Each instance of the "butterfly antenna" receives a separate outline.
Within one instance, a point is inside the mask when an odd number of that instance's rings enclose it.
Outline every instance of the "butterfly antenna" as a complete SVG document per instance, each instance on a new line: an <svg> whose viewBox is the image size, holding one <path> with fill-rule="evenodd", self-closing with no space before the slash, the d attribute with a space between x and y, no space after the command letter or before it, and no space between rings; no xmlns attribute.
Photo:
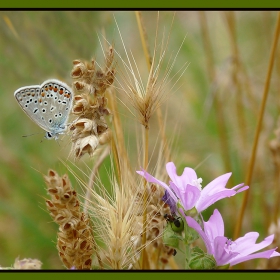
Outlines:
<svg viewBox="0 0 280 280"><path fill-rule="evenodd" d="M59 143L60 140L59 139L55 139L55 140L58 144L60 148L61 146Z"/></svg>
<svg viewBox="0 0 280 280"><path fill-rule="evenodd" d="M35 135L45 133L43 132L37 132L39 133L35 133L27 135L22 135L22 137L27 137Z"/></svg>

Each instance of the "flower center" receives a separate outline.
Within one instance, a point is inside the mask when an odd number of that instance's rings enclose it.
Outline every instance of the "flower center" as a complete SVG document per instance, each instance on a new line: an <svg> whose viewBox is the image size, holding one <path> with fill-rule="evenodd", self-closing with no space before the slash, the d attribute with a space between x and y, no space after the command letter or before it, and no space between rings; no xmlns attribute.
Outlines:
<svg viewBox="0 0 280 280"><path fill-rule="evenodd" d="M231 246L234 242L233 243L231 239L228 239L226 243L225 242L225 247L224 248L227 253L230 253L232 251L232 247Z"/></svg>
<svg viewBox="0 0 280 280"><path fill-rule="evenodd" d="M201 192L202 188L201 184L203 180L201 179L203 178L197 178L199 179L192 180L192 185L197 187Z"/></svg>

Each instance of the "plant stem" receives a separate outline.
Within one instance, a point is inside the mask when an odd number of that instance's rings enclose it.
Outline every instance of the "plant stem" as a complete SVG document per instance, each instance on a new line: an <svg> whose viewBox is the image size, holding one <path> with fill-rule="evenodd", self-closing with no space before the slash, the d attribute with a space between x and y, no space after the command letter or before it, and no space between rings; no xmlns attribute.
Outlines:
<svg viewBox="0 0 280 280"><path fill-rule="evenodd" d="M220 143L221 150L221 154L223 158L225 172L230 172L232 169L230 159L230 152L229 154L230 149L226 132L227 124L226 126L225 119L223 109L223 105L220 99L218 92L212 92L214 101L214 109L216 116L217 123ZM210 83L214 85L216 77L216 73L214 63L213 51L209 34L207 27L207 21L206 16L204 11L199 12L201 29L204 46L205 51L207 60L207 70Z"/></svg>
<svg viewBox="0 0 280 280"><path fill-rule="evenodd" d="M106 158L110 151L110 146L106 146L102 153L99 157L97 161L96 161L91 173L88 184L86 193L85 200L84 204L83 211L85 214L87 213L88 205L90 201L90 198L93 186L94 181L99 168L103 162L105 158Z"/></svg>
<svg viewBox="0 0 280 280"><path fill-rule="evenodd" d="M142 15L140 11L135 11L139 31L141 39L142 47L144 51L144 54L146 59L148 70L151 71L152 59L152 58L149 51L148 44L147 36L143 25ZM163 146L163 151L165 155L165 159L166 161L170 161L171 159L171 155L167 141L165 133L162 115L162 112L159 106L156 111L158 123L159 125L161 138L164 145Z"/></svg>
<svg viewBox="0 0 280 280"><path fill-rule="evenodd" d="M269 89L272 71L275 58L276 50L279 37L280 29L280 12L278 12L277 21L272 45L271 49L269 62L267 74L264 88L262 101L256 130L250 159L249 163L248 170L245 181L245 185L250 185L252 177L255 161L259 138L262 126L262 124L265 108L267 98ZM241 227L248 199L250 191L250 187L244 194L242 205L239 215L234 234L234 239L238 238L240 234Z"/></svg>
<svg viewBox="0 0 280 280"><path fill-rule="evenodd" d="M241 155L247 156L244 152L246 149L246 122L245 124L246 119L244 114L244 110L242 93L242 89L239 77L238 78L238 73L241 72L241 65L239 51L237 41L236 30L236 26L235 13L230 11L231 12L225 12L225 17L229 33L231 43L233 58L233 62L232 81L235 86L236 106L236 116L239 129L242 149Z"/></svg>
<svg viewBox="0 0 280 280"><path fill-rule="evenodd" d="M189 232L187 232L189 228L185 222L184 228L185 240L184 244L185 242L185 269L190 269L189 265L190 257L190 244L187 239L188 233Z"/></svg>
<svg viewBox="0 0 280 280"><path fill-rule="evenodd" d="M148 267L148 261L146 253L145 245L147 240L147 213L148 199L147 182L145 178L143 178L144 193L143 196L143 205L144 209L143 216L143 229L142 244L144 247L142 251L142 269L147 269ZM144 135L145 135L144 144L144 151L143 166L144 170L147 170L148 164L148 157L149 137L149 129L147 126L143 129L145 130Z"/></svg>
<svg viewBox="0 0 280 280"><path fill-rule="evenodd" d="M141 39L143 49L149 71L150 71L151 67L151 57L148 49L147 36L145 31L143 27L142 16L140 11L135 11L136 19L137 19L138 27Z"/></svg>

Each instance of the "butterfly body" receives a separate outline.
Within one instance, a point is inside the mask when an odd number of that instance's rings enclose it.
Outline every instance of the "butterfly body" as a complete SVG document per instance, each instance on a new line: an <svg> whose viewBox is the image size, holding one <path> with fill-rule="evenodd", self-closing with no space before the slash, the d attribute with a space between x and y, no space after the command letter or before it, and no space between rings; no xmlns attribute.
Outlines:
<svg viewBox="0 0 280 280"><path fill-rule="evenodd" d="M39 126L46 131L45 138L50 139L57 139L59 135L64 133L67 127L67 122L72 106L73 95L70 88L64 83L55 79L51 79L44 82L40 85L34 85L22 87L15 91L14 96L25 113Z"/></svg>

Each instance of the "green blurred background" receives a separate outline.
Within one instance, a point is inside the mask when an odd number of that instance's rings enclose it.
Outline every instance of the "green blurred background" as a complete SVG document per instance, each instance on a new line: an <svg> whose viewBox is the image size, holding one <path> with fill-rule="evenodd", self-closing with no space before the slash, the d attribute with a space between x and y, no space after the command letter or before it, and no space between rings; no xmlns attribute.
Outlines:
<svg viewBox="0 0 280 280"><path fill-rule="evenodd" d="M50 167L62 174L68 171L60 159L65 160L78 169L93 166L95 160L87 158L75 163L69 153L71 145L67 136L58 142L43 140L43 133L24 138L21 136L42 131L23 112L13 96L14 90L23 86L42 83L46 79L53 78L60 79L71 85L72 60L80 58L90 60L93 56L102 66L103 56L98 37L104 42L103 35L113 44L116 51L125 59L124 51L117 28L116 20L128 51L131 51L143 76L147 76L147 68L134 11L0 11L0 132L0 265L5 267L13 264L16 257L41 259L44 269L59 269L63 268L58 256L55 243L57 228L46 211L44 200L47 196L44 181L41 173L46 174ZM234 12L212 11L183 11L175 12L161 11L159 15L158 30L158 45L163 37L167 38L171 27L168 49L164 61L166 67L170 57L174 57L182 44L171 73L170 78L177 73L187 61L189 66L173 90L169 90L173 84L167 85L166 99L162 107L166 123L166 133L168 140L172 142L172 159L178 167L180 173L185 166L197 167L198 176L203 178L204 185L223 173L232 171L233 175L228 185L230 187L244 181L257 121L277 15L277 11L238 11ZM242 235L249 231L258 231L263 239L267 234L267 229L271 221L275 202L274 169L272 158L268 146L269 140L273 138L279 112L280 60L278 47L278 55L273 72L262 132L260 140L250 198L242 230ZM228 237L232 237L236 218L239 211L243 194L220 202L205 212L205 218L210 216L214 208L218 207L224 218ZM119 101L120 110L129 151L136 170L139 168L137 160L135 132L137 121ZM145 10L142 14L151 52L152 51L157 27L157 12ZM228 147L226 153L222 150L217 110L223 111L224 131ZM151 121L151 154L157 143L158 132L157 121L154 116ZM101 171L101 176L105 183L109 159ZM70 174L74 188L79 189L79 185ZM116 55L117 69L123 65ZM155 151L151 163L156 162L157 156ZM218 105L213 100L217 95L220 101ZM255 268L251 262L244 268ZM82 179L87 180L86 175L81 175ZM119 97L123 98L123 94L119 92Z"/></svg>

